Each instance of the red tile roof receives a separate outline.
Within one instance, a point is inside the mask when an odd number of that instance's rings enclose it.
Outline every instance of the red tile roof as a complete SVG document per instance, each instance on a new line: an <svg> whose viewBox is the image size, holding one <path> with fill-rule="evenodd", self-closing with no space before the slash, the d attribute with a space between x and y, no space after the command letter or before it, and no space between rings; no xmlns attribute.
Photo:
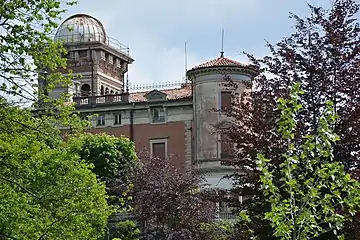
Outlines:
<svg viewBox="0 0 360 240"><path fill-rule="evenodd" d="M211 60L196 66L191 69L192 70L193 70L201 68L213 67L220 66L226 66L245 67L249 65L247 65L237 61L232 60L228 58L221 56L221 57Z"/></svg>
<svg viewBox="0 0 360 240"><path fill-rule="evenodd" d="M191 84L185 84L187 85L183 85L181 88L177 88L162 90L158 90L161 92L167 95L167 99L169 100L173 100L185 98L192 96L192 93ZM145 95L151 91L145 91L143 92L136 92L130 93L129 100L131 102L141 102L146 101Z"/></svg>

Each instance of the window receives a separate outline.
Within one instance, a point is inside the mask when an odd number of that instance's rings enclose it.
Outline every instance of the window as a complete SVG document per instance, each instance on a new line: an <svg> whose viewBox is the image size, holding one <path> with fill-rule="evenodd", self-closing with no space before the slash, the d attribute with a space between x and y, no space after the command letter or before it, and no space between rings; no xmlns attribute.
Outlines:
<svg viewBox="0 0 360 240"><path fill-rule="evenodd" d="M105 124L105 115L99 115L97 118L97 126L104 126Z"/></svg>
<svg viewBox="0 0 360 240"><path fill-rule="evenodd" d="M220 135L221 139L220 143L221 153L221 159L224 160L231 160L234 156L234 143L228 138L227 134L223 133Z"/></svg>
<svg viewBox="0 0 360 240"><path fill-rule="evenodd" d="M87 58L87 52L88 54L87 50L80 50L79 53L79 57L82 58Z"/></svg>
<svg viewBox="0 0 360 240"><path fill-rule="evenodd" d="M121 60L118 58L116 58L116 66L119 68L121 68Z"/></svg>
<svg viewBox="0 0 360 240"><path fill-rule="evenodd" d="M101 60L106 60L106 55L104 51L101 51L100 55L101 53Z"/></svg>
<svg viewBox="0 0 360 240"><path fill-rule="evenodd" d="M115 115L114 113L114 125L121 125L121 114L120 113L116 113Z"/></svg>
<svg viewBox="0 0 360 240"><path fill-rule="evenodd" d="M167 157L167 141L165 140L151 140L150 143L151 156L154 158L159 158L165 160Z"/></svg>
<svg viewBox="0 0 360 240"><path fill-rule="evenodd" d="M230 206L227 202L219 202L217 203L219 218L225 220L231 220L236 219L236 217L232 212Z"/></svg>
<svg viewBox="0 0 360 240"><path fill-rule="evenodd" d="M221 111L226 112L226 111L230 111L231 110L232 98L232 93L230 92L221 92Z"/></svg>
<svg viewBox="0 0 360 240"><path fill-rule="evenodd" d="M152 122L155 123L165 122L165 113L164 108L160 107L158 108L153 108L151 109L152 117Z"/></svg>
<svg viewBox="0 0 360 240"><path fill-rule="evenodd" d="M113 64L113 56L109 54L108 56L108 60L110 64Z"/></svg>
<svg viewBox="0 0 360 240"><path fill-rule="evenodd" d="M86 121L84 120L88 121L89 119L88 115L84 114L81 114L80 116L81 120Z"/></svg>

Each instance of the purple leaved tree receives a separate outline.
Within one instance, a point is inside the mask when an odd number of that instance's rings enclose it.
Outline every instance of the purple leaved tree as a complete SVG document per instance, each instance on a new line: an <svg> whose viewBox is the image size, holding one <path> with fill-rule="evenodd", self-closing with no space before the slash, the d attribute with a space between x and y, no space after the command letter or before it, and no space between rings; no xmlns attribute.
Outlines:
<svg viewBox="0 0 360 240"><path fill-rule="evenodd" d="M170 161L154 158L144 157L141 162L139 169L134 175L134 186L132 195L134 203L134 211L135 217L139 224L142 232L146 236L152 236L156 239L166 239L174 235L186 235L188 239L196 239L196 235L201 223L209 222L213 220L215 215L215 204L207 199L205 192L200 191L201 186L204 182L197 174L192 171L182 172L168 162Z"/></svg>

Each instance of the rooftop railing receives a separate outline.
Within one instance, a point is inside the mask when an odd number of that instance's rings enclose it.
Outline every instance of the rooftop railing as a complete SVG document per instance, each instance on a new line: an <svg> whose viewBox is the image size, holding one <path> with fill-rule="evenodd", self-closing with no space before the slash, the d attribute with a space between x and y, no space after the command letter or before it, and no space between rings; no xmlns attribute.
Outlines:
<svg viewBox="0 0 360 240"><path fill-rule="evenodd" d="M118 103L125 102L129 99L126 99L126 95L124 94L117 94L116 95L112 95L92 96L74 96L73 99L77 106L96 105L106 104L113 103Z"/></svg>
<svg viewBox="0 0 360 240"><path fill-rule="evenodd" d="M87 43L101 43L105 44L114 49L124 54L129 55L129 47L122 43L116 39L111 37L107 37L102 34L98 34L86 33L84 34L73 34L56 36L54 41L61 41L65 44Z"/></svg>

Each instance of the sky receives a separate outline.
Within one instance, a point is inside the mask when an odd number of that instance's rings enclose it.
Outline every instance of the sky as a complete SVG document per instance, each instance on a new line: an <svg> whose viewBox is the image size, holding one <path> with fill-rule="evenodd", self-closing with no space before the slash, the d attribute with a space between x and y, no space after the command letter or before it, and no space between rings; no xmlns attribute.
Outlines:
<svg viewBox="0 0 360 240"><path fill-rule="evenodd" d="M222 37L222 29L224 29L224 56L242 62L248 62L242 52L247 52L259 57L269 54L265 44L265 40L275 43L293 32L293 20L289 19L289 11L303 17L309 15L308 3L317 6L329 7L332 0L197 0L184 0L180 1L172 0L100 0L78 0L78 4L70 9L62 16L65 18L77 13L84 13L92 16L101 21L105 28L108 36L116 39L130 47L130 56L136 60L129 67L129 80L133 85L140 84L147 84L159 82L170 82L182 80L185 76L185 40L187 44L187 70L203 62L216 58L220 56Z"/></svg>

